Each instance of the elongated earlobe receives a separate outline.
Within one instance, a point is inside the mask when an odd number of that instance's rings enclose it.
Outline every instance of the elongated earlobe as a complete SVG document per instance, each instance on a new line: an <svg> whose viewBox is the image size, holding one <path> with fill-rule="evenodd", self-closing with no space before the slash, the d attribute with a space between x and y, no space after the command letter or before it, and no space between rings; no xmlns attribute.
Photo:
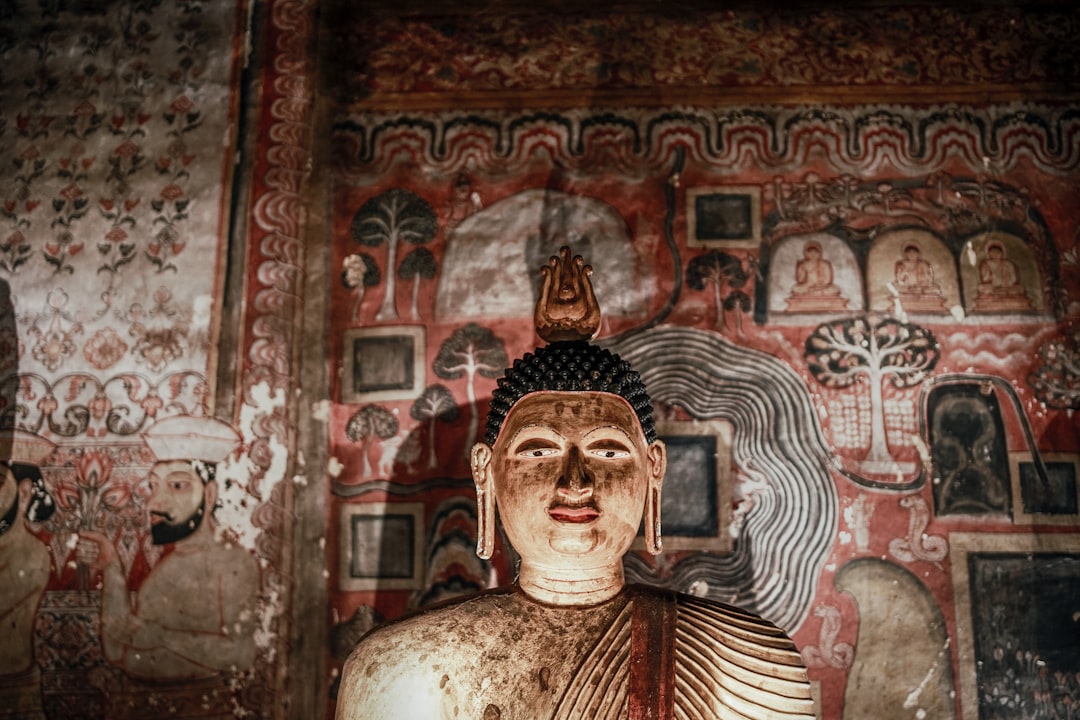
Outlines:
<svg viewBox="0 0 1080 720"><path fill-rule="evenodd" d="M648 481L644 517L645 542L647 551L653 555L659 555L662 551L661 510L661 493L663 480L666 469L666 447L662 441L656 440L649 446L647 455Z"/></svg>
<svg viewBox="0 0 1080 720"><path fill-rule="evenodd" d="M491 559L494 548L495 500L493 490L493 481L490 464L492 451L490 447L483 443L478 443L473 446L471 453L471 468L476 490L477 502L477 555L482 559Z"/></svg>
<svg viewBox="0 0 1080 720"><path fill-rule="evenodd" d="M662 553L662 542L660 500L660 488L649 488L646 499L645 514L645 538L647 551L654 556Z"/></svg>

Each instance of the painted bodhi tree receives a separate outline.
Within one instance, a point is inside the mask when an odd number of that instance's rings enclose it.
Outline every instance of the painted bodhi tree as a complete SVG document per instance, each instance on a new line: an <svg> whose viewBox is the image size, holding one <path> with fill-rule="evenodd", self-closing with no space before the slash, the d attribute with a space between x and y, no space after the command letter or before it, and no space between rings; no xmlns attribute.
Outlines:
<svg viewBox="0 0 1080 720"><path fill-rule="evenodd" d="M928 329L890 317L877 318L860 316L825 323L817 327L806 340L805 355L811 374L823 385L830 388L845 388L864 381L869 387L871 406L871 427L869 452L859 466L871 474L894 473L898 465L887 445L882 384L887 379L897 388L913 387L924 381L939 359L939 346L934 336Z"/></svg>
<svg viewBox="0 0 1080 720"><path fill-rule="evenodd" d="M412 319L416 320L420 319L418 307L419 290L421 280L430 280L434 278L438 267L434 254L427 247L417 247L406 255L398 268L397 273L400 280L412 282L410 309Z"/></svg>
<svg viewBox="0 0 1080 720"><path fill-rule="evenodd" d="M402 188L393 188L370 199L362 205L353 218L350 230L354 240L361 245L371 247L387 246L386 275L386 292L375 317L377 321L398 320L395 298L396 258L399 243L403 241L415 245L424 244L433 239L438 229L437 215L431 205L418 195Z"/></svg>
<svg viewBox="0 0 1080 720"><path fill-rule="evenodd" d="M436 421L451 423L459 417L459 409L450 390L442 384L434 384L426 387L420 396L411 407L410 415L414 420L427 421L428 425L428 468L434 471L438 466L435 438L436 434Z"/></svg>
<svg viewBox="0 0 1080 720"><path fill-rule="evenodd" d="M1080 409L1080 327L1075 327L1071 334L1050 340L1039 348L1040 363L1028 377L1028 381L1039 400L1052 408L1071 410Z"/></svg>
<svg viewBox="0 0 1080 720"><path fill-rule="evenodd" d="M504 343L489 329L470 323L458 329L442 344L433 364L433 370L438 377L445 379L466 378L466 395L471 414L465 446L466 455L475 441L478 433L478 415L475 388L475 379L478 374L486 378L499 378L507 364L507 356Z"/></svg>
<svg viewBox="0 0 1080 720"><path fill-rule="evenodd" d="M741 313L750 309L750 299L743 290L749 278L739 258L728 253L713 249L691 260L687 267L687 285L696 290L706 290L711 284L716 314L716 327L726 327L725 309L730 310L737 309L741 312L737 317L737 330L741 331Z"/></svg>
<svg viewBox="0 0 1080 720"><path fill-rule="evenodd" d="M360 445L361 451L361 477L367 478L373 475L368 455L370 441L374 439L384 440L395 436L399 428L399 423L392 413L385 408L374 404L364 406L351 416L346 425L345 432L350 441Z"/></svg>

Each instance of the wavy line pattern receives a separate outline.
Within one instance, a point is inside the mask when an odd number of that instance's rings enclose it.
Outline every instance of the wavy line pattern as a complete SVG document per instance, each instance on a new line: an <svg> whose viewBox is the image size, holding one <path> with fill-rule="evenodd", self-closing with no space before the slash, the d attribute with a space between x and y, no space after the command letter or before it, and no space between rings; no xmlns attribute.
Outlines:
<svg viewBox="0 0 1080 720"><path fill-rule="evenodd" d="M678 563L670 574L660 579L645 562L632 555L625 560L629 580L663 585L684 591L699 580L708 584L710 596L752 610L792 633L807 616L819 574L835 535L838 513L838 493L828 470L830 455L806 388L793 370L770 355L732 344L715 333L689 328L662 327L609 343L610 348L632 364L641 375L654 401L681 407L694 419L726 418L734 425L733 454L739 470L768 489L755 497L731 556L695 554Z"/></svg>
<svg viewBox="0 0 1080 720"><path fill-rule="evenodd" d="M767 107L714 110L702 108L670 110L629 109L621 110L588 109L563 112L360 114L339 118L332 128L341 172L377 177L404 160L441 172L454 172L468 164L491 171L519 164L542 147L567 166L589 166L601 158L621 174L659 171L667 165L674 147L685 147L690 160L727 167L757 167L779 172L803 167L823 148L838 172L872 174L886 159L903 174L927 174L943 169L948 162L960 157L973 172L983 172L988 162L999 172L1011 170L1025 159L1046 173L1065 176L1080 168L1080 109L1014 104L975 109L950 105L917 109L895 106L826 107L804 108Z"/></svg>

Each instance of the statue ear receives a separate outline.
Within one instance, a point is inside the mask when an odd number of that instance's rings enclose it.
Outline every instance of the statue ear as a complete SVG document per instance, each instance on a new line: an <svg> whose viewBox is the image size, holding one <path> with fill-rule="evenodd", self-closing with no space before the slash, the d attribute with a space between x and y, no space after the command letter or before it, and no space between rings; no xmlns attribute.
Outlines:
<svg viewBox="0 0 1080 720"><path fill-rule="evenodd" d="M646 463L647 477L647 488L644 523L646 548L650 554L656 555L662 553L661 516L661 495L662 485L666 468L666 447L662 441L657 439L647 449Z"/></svg>
<svg viewBox="0 0 1080 720"><path fill-rule="evenodd" d="M482 559L489 559L493 553L494 545L495 506L493 474L491 466L492 448L484 443L476 443L471 449L471 468L476 490L477 502L477 555Z"/></svg>

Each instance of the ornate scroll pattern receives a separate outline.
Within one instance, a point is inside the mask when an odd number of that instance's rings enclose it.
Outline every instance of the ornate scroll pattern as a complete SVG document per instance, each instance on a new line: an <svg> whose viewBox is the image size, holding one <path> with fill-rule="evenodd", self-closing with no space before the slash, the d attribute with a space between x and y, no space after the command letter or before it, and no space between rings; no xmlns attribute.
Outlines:
<svg viewBox="0 0 1080 720"><path fill-rule="evenodd" d="M71 373L52 380L35 373L8 376L0 380L0 396L14 399L14 404L0 411L0 427L16 427L36 433L47 430L56 436L67 439L80 437L115 440L136 435L157 419L174 414L204 415L207 411L208 385L204 374L193 371L179 371L156 381L137 373L123 373L103 380L87 373Z"/></svg>
<svg viewBox="0 0 1080 720"><path fill-rule="evenodd" d="M270 706L280 691L280 664L289 662L287 614L280 611L287 606L291 583L288 572L293 499L289 483L283 482L285 470L284 454L291 447L287 403L295 374L292 359L303 269L302 228L302 189L310 157L310 116L311 93L308 81L308 47L312 32L313 3L302 0L277 0L267 5L267 54L258 155L252 161L253 184L248 266L250 312L245 317L244 355L247 359L241 374L242 406L238 411L245 420L250 458L255 468L251 482L262 500L252 515L253 525L261 531L256 541L256 554L264 559L263 590L271 606L259 641L269 661L255 665L257 676L243 688L243 703L277 716Z"/></svg>
<svg viewBox="0 0 1080 720"><path fill-rule="evenodd" d="M837 607L830 605L820 605L814 608L813 614L821 619L821 627L819 633L819 640L817 645L805 645L802 649L802 657L807 667L828 667L840 669L850 667L854 657L854 648L848 642L836 642L842 623L841 613Z"/></svg>
<svg viewBox="0 0 1080 720"><path fill-rule="evenodd" d="M828 157L838 173L872 176L886 162L905 175L924 175L942 170L960 157L974 173L1008 171L1027 160L1051 175L1066 176L1080 166L1080 110L1028 105L1001 105L982 109L942 106L923 108L866 105L853 108L825 107L650 110L638 109L570 111L523 114L364 114L339 119L334 126L335 156L343 172L363 178L381 176L393 165L409 161L445 174L465 167L466 159L477 168L493 172L519 164L541 147L571 167L595 167L597 162L618 173L661 172L668 165L674 145L684 145L689 159L718 166L743 166L749 163L776 172L791 172L812 163L816 148L829 147Z"/></svg>
<svg viewBox="0 0 1080 720"><path fill-rule="evenodd" d="M1025 13L1019 8L850 7L843 14L801 9L743 9L681 15L623 12L585 14L568 23L559 13L534 13L388 18L374 14L361 15L346 36L364 38L363 67L355 67L349 86L362 94L505 90L630 89L646 87L749 87L825 85L892 86L990 85L1067 82L1068 68L1076 68L1080 52L1069 40L1080 33L1080 17L1074 12Z"/></svg>
<svg viewBox="0 0 1080 720"><path fill-rule="evenodd" d="M907 536L903 538L893 538L889 543L889 553L901 561L910 563L919 560L931 563L940 569L942 568L941 562L948 554L948 542L943 536L927 535L926 529L930 521L930 509L924 498L918 495L910 495L899 499L900 506L909 510L909 523Z"/></svg>

